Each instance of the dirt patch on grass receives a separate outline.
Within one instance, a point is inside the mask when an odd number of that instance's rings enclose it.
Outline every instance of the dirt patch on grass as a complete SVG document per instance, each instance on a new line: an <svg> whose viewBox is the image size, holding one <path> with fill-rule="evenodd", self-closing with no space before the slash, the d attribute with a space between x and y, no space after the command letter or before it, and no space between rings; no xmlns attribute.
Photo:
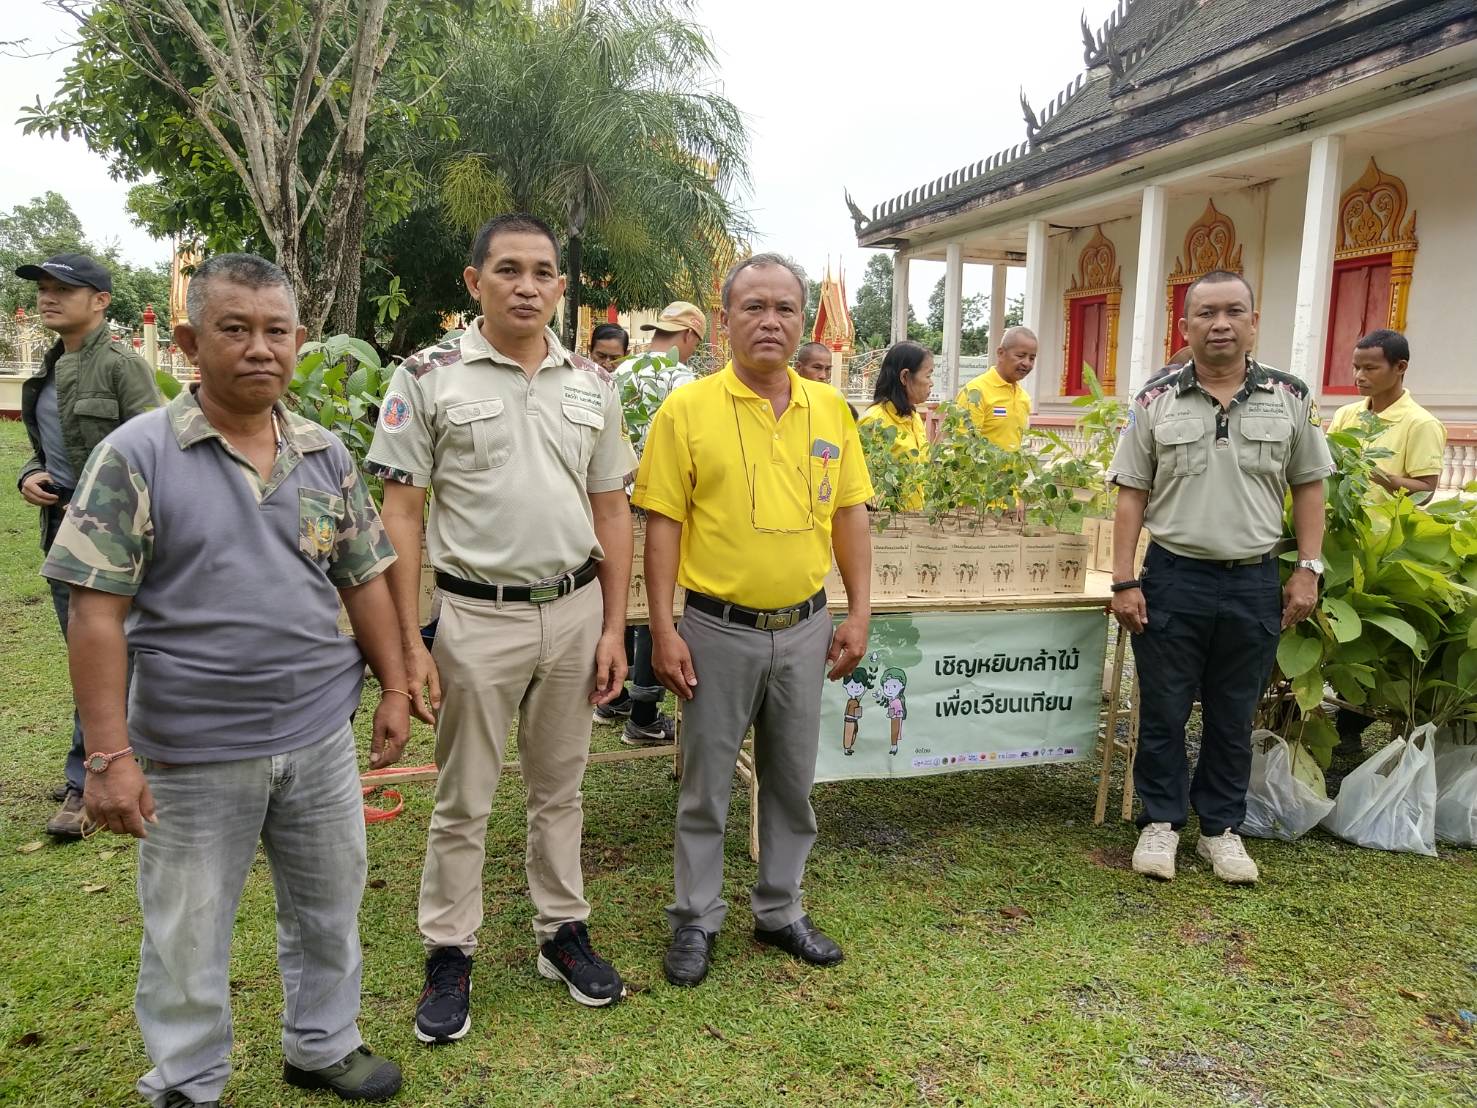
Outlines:
<svg viewBox="0 0 1477 1108"><path fill-rule="evenodd" d="M1096 847L1089 852L1088 858L1091 863L1102 868L1128 871L1132 871L1132 852L1124 847Z"/></svg>

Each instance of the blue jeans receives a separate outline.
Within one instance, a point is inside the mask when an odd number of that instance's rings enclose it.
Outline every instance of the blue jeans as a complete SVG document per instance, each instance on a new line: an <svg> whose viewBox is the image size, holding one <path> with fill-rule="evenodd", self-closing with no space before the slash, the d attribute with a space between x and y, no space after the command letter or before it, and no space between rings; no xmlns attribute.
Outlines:
<svg viewBox="0 0 1477 1108"><path fill-rule="evenodd" d="M1193 802L1204 836L1238 828L1243 818L1252 757L1250 739L1252 719L1272 672L1280 632L1281 594L1277 561L1273 558L1256 565L1234 566L1180 557L1151 543L1140 575L1148 616L1147 628L1132 638L1140 689L1140 730L1134 766L1134 786L1143 806L1138 826L1160 821L1181 829ZM1193 781L1189 781L1184 729L1198 694L1201 705L1202 741Z"/></svg>
<svg viewBox="0 0 1477 1108"><path fill-rule="evenodd" d="M84 760L85 756L84 738L79 715L74 706L72 739L71 746L65 761L65 778L70 789L78 793L83 791L85 780ZM64 640L67 634L69 607L69 586L48 579L53 605ZM65 514L65 502L45 508L43 551L49 551Z"/></svg>
<svg viewBox="0 0 1477 1108"><path fill-rule="evenodd" d="M318 1069L338 1061L362 1044L357 1024L362 961L356 922L366 876L365 830L353 732L347 723L330 737L286 754L226 762L166 766L140 758L156 806L158 821L140 843L137 887L144 927L134 1011L153 1067L138 1083L138 1092L156 1106L174 1089L197 1101L219 1100L230 1072L231 1029L229 963L234 918L259 842L264 848L275 886L279 968L284 992L282 1047L287 1060L304 1069Z"/></svg>

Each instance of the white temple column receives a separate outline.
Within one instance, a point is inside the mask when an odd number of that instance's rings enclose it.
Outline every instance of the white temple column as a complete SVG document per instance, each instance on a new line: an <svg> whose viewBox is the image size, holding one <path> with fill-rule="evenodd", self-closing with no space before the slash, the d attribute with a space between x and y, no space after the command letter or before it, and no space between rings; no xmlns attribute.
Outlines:
<svg viewBox="0 0 1477 1108"><path fill-rule="evenodd" d="M991 268L991 290L989 303L988 352L988 364L994 365L999 342L1005 327L1004 323L1007 307L1007 285L1008 267L1003 263L995 263Z"/></svg>
<svg viewBox="0 0 1477 1108"><path fill-rule="evenodd" d="M1043 220L1031 220L1027 227L1026 286L1023 307L1023 324L1037 335L1040 343L1047 306L1046 299L1047 235L1048 223ZM1038 410L1042 379L1046 372L1045 351L1038 349L1038 358L1035 370L1025 379L1025 386L1031 397L1033 411Z"/></svg>
<svg viewBox="0 0 1477 1108"><path fill-rule="evenodd" d="M943 364L943 395L952 397L958 392L960 371L960 351L962 331L962 245L956 242L946 244L945 292L942 342Z"/></svg>
<svg viewBox="0 0 1477 1108"><path fill-rule="evenodd" d="M898 250L893 254L893 265L891 342L895 343L907 339L907 333L909 298L909 257L904 251Z"/></svg>
<svg viewBox="0 0 1477 1108"><path fill-rule="evenodd" d="M1167 197L1163 186L1151 185L1143 189L1128 378L1126 395L1132 397L1141 389L1151 375L1164 364L1163 347L1165 329L1166 263L1165 254Z"/></svg>
<svg viewBox="0 0 1477 1108"><path fill-rule="evenodd" d="M1312 143L1289 364L1286 369L1311 385L1316 392L1321 390L1323 361L1326 343L1334 261L1338 193L1343 147L1343 136L1331 135L1318 138Z"/></svg>

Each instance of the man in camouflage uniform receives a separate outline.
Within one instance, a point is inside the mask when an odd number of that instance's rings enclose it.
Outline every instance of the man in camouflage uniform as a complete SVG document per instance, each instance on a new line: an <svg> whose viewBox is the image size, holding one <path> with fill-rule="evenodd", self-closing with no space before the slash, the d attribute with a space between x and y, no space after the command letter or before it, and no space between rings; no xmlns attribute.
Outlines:
<svg viewBox="0 0 1477 1108"><path fill-rule="evenodd" d="M144 926L135 1009L152 1067L137 1088L155 1106L216 1105L229 1074L230 1024L229 960L234 917L260 842L273 872L285 1006L283 1018L284 1079L301 1088L331 1088L347 1100L384 1100L400 1089L400 1070L364 1047L357 1027L362 963L356 925L366 866L365 834L351 716L357 710L366 659L380 682L382 698L373 717L372 765L388 765L398 757L408 734L409 697L392 601L382 574L395 555L351 455L332 433L289 412L281 403L304 333L286 277L278 267L252 255L227 254L206 261L193 276L178 341L200 370L201 384L105 437L87 464L44 568L46 577L71 587L70 663L87 743L85 802L89 815L107 829L140 838L137 885ZM353 640L338 632L340 599L354 628Z"/></svg>
<svg viewBox="0 0 1477 1108"><path fill-rule="evenodd" d="M1251 724L1273 667L1280 631L1308 617L1317 601L1324 519L1324 480L1334 469L1307 383L1264 365L1252 358L1257 322L1253 291L1240 274L1213 270L1188 286L1180 328L1192 358L1157 375L1136 395L1107 476L1117 487L1111 612L1132 638L1140 685L1140 727L1133 782L1143 807L1133 869L1164 881L1174 878L1179 837L1192 805L1200 819L1196 850L1223 882L1253 884L1260 872L1239 838L1252 762ZM1284 587L1278 573L1285 501L1290 490L1298 559ZM1201 744L1193 781L1188 776L1185 727L1195 700L1201 704ZM1134 550L1142 527L1152 536L1141 572L1133 573Z"/></svg>
<svg viewBox="0 0 1477 1108"><path fill-rule="evenodd" d="M38 264L19 266L15 275L37 283L36 309L42 323L59 337L43 358L41 372L21 385L21 415L33 452L21 471L17 485L23 498L40 509L42 551L50 548L89 454L103 437L129 418L157 407L160 401L152 371L144 359L126 346L112 342L105 316L111 301L111 274L86 254L58 254ZM59 839L80 839L83 830L84 742L80 719L74 711L72 741L65 765L65 780L52 795L62 806L47 824L47 832ZM53 581L50 589L57 618L65 639L68 621L68 588Z"/></svg>

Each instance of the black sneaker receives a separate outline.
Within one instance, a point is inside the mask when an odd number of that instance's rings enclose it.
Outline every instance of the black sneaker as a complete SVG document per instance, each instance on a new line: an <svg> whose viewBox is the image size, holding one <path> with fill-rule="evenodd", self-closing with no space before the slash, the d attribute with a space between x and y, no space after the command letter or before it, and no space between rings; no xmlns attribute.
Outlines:
<svg viewBox="0 0 1477 1108"><path fill-rule="evenodd" d="M608 724L628 720L632 713L633 701L628 692L623 691L618 698L610 703L595 706L592 714L594 722Z"/></svg>
<svg viewBox="0 0 1477 1108"><path fill-rule="evenodd" d="M537 971L544 977L565 982L572 998L581 1004L592 1007L606 1006L618 1002L623 993L623 983L615 968L595 953L590 945L586 924L576 921L562 924L553 939L541 944Z"/></svg>
<svg viewBox="0 0 1477 1108"><path fill-rule="evenodd" d="M454 947L439 948L426 959L426 984L417 1004L415 1034L420 1041L427 1043L448 1043L464 1037L470 1029L469 1001L470 981L473 959Z"/></svg>
<svg viewBox="0 0 1477 1108"><path fill-rule="evenodd" d="M675 742L675 721L670 717L659 713L656 719L651 724L638 724L631 720L626 720L620 741L625 745L638 747L670 744Z"/></svg>

